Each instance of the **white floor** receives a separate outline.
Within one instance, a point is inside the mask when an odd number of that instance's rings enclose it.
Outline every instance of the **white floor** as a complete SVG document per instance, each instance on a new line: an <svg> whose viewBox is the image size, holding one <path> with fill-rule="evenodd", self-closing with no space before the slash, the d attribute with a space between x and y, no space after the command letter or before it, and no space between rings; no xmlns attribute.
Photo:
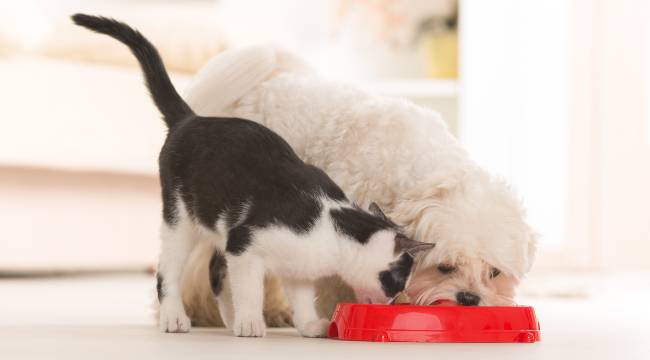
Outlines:
<svg viewBox="0 0 650 360"><path fill-rule="evenodd" d="M265 339L235 338L223 329L193 329L190 334L162 334L152 325L150 305L153 294L153 279L145 275L114 275L81 277L37 279L0 279L0 359L176 359L351 359L355 358L390 359L500 359L650 359L650 277L627 277L625 282L609 279L598 287L598 295L585 299L554 299L532 298L524 301L535 306L542 326L542 342L535 344L458 344L370 343L346 342L324 339L303 339L292 329L271 330Z"/></svg>

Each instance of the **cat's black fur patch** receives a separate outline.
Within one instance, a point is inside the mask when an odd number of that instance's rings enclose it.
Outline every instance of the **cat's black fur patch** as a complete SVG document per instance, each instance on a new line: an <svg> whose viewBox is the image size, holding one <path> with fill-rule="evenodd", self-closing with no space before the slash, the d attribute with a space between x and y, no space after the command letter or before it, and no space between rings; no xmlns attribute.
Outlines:
<svg viewBox="0 0 650 360"><path fill-rule="evenodd" d="M224 216L231 225L238 219L245 203L249 205L245 222L239 225L260 226L276 223L288 226L295 231L305 232L310 229L320 212L320 204L316 197L324 196L337 200L345 200L342 190L321 170L301 161L285 141L272 131L254 122L242 119L193 117L185 120L172 129L160 154L161 184L169 189L178 191L190 214L206 227L212 228L219 216Z"/></svg>
<svg viewBox="0 0 650 360"><path fill-rule="evenodd" d="M162 301L165 296L165 291L163 283L164 280L162 275L158 272L156 275L156 284L157 296L160 304Z"/></svg>
<svg viewBox="0 0 650 360"><path fill-rule="evenodd" d="M345 200L343 192L323 171L301 161L287 143L275 133L254 122L242 119L193 117L180 122L170 133L160 155L161 183L178 192L186 206L188 213L205 227L212 228L221 217L225 217L227 223L241 222L228 235L226 250L234 254L241 254L251 242L249 228L259 228L274 224L287 226L296 232L309 232L322 210L318 197L328 197L335 200ZM246 217L239 219L242 211L246 211Z"/></svg>
<svg viewBox="0 0 650 360"><path fill-rule="evenodd" d="M246 226L240 226L233 228L228 232L226 248L226 252L230 253L234 255L239 255L244 252L249 245L251 241L251 234L250 229Z"/></svg>
<svg viewBox="0 0 650 360"><path fill-rule="evenodd" d="M404 290L405 286L410 274L414 261L413 257L410 254L403 253L398 260L390 264L389 269L380 273L379 278L383 290L385 295L392 298L400 292Z"/></svg>
<svg viewBox="0 0 650 360"><path fill-rule="evenodd" d="M235 118L202 117L195 115L174 89L158 53L154 46L138 32L123 23L107 18L77 14L72 17L75 23L97 32L111 36L128 46L140 63L148 88L170 131L159 155L160 180L162 188L163 218L170 225L177 223L179 195L190 216L207 228L214 229L217 221L222 218L232 225L238 218L233 240L228 239L226 249L232 254L241 254L252 241L248 229L264 227L273 224L286 226L296 232L308 232L317 219L321 210L319 196L339 201L347 201L343 191L320 169L305 163L298 157L288 143L274 132L252 121ZM239 219L242 210L248 206L245 217Z"/></svg>
<svg viewBox="0 0 650 360"><path fill-rule="evenodd" d="M363 244L367 243L371 235L378 231L386 229L395 228L395 224L379 216L371 214L357 208L343 208L339 209L334 209L330 210L331 217L338 232L348 236Z"/></svg>
<svg viewBox="0 0 650 360"><path fill-rule="evenodd" d="M214 295L217 296L219 295L223 288L223 283L225 279L227 272L227 265L225 257L216 249L213 254L209 263L209 279L211 288Z"/></svg>

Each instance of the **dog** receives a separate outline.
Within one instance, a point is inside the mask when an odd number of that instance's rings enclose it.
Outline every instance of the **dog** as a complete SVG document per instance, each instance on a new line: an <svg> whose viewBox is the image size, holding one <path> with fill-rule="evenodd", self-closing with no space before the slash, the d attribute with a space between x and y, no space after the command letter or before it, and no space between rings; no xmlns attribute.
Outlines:
<svg viewBox="0 0 650 360"><path fill-rule="evenodd" d="M450 132L438 114L405 100L374 95L345 84L324 80L295 54L273 47L254 47L228 51L212 59L196 76L185 92L185 100L196 113L206 116L238 116L256 121L281 134L304 161L324 169L355 202L365 207L375 200L403 228L407 236L436 245L417 268L405 293L410 301L417 304L431 304L447 299L466 306L513 305L517 284L531 268L535 258L538 236L526 221L526 212L519 198L506 182L491 175L475 163ZM185 273L183 280L187 295L185 303L197 325L220 325L219 315L207 285L209 258L202 256L203 250L198 246L193 253L193 268ZM265 313L269 326L283 326L289 323L288 306L275 281L267 280ZM337 301L354 299L341 279L324 279L320 286L337 292L328 291L319 299L321 312L330 315Z"/></svg>

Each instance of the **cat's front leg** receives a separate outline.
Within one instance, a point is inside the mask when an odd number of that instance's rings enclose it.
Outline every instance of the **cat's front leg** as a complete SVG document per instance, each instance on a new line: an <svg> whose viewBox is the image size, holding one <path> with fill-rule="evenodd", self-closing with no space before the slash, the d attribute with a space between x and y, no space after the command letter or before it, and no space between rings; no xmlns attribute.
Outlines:
<svg viewBox="0 0 650 360"><path fill-rule="evenodd" d="M227 260L228 274L226 278L230 288L231 299L221 299L226 301L230 300L234 311L231 328L235 336L250 337L261 337L265 335L265 324L263 316L264 285L265 268L261 257L245 252L239 255L227 254L226 258ZM220 303L220 305L230 306L230 304ZM227 294L222 294L222 297Z"/></svg>
<svg viewBox="0 0 650 360"><path fill-rule="evenodd" d="M296 328L301 335L305 337L325 337L330 323L327 319L323 319L319 318L315 308L315 294L314 283L309 281L299 281L285 280L284 283L286 294L293 309L293 321Z"/></svg>

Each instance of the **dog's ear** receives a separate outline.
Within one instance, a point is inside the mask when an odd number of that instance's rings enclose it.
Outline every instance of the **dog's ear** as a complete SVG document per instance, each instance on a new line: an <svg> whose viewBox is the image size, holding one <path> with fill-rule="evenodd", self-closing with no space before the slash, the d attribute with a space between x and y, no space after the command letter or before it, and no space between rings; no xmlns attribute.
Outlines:
<svg viewBox="0 0 650 360"><path fill-rule="evenodd" d="M408 254L412 257L416 257L419 253L433 249L435 246L435 244L422 242L411 239L401 234L397 234L395 238L395 252L400 253L404 252Z"/></svg>
<svg viewBox="0 0 650 360"><path fill-rule="evenodd" d="M404 194L403 198L413 201L429 200L434 199L440 199L445 197L450 193L461 187L466 176L464 171L459 170L445 176L439 175L430 177L416 184L416 186L411 188L408 192Z"/></svg>
<svg viewBox="0 0 650 360"><path fill-rule="evenodd" d="M369 211L373 214L382 218L387 221L389 220L378 205L374 202L372 202L369 206Z"/></svg>

